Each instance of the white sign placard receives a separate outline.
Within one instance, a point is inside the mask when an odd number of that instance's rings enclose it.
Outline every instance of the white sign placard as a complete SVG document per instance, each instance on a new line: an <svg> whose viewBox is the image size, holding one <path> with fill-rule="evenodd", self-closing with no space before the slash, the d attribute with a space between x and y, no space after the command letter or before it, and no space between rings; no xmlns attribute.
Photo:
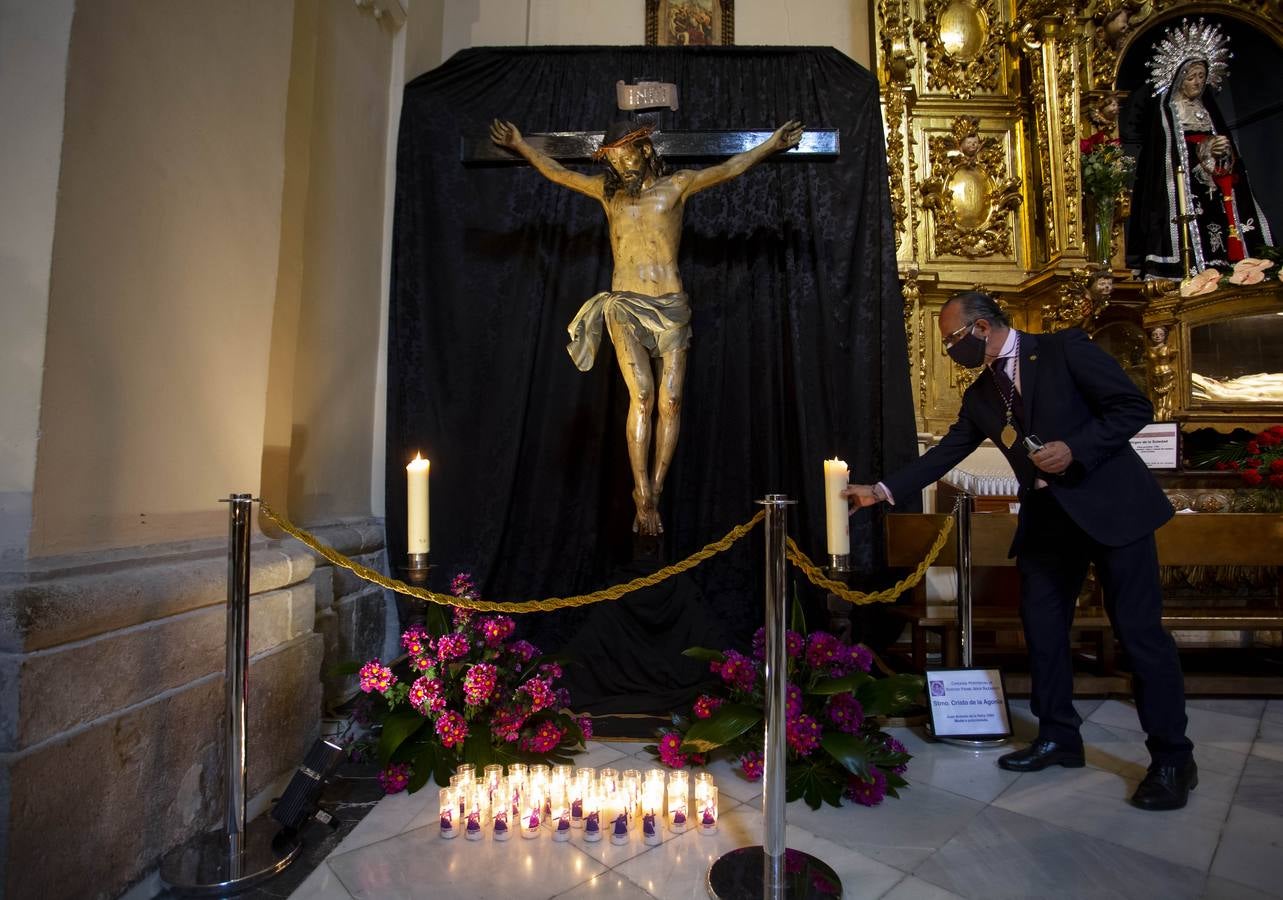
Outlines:
<svg viewBox="0 0 1283 900"><path fill-rule="evenodd" d="M927 671L926 677L933 732L937 737L991 737L1008 736L1012 733L1006 699L1000 672L996 669L955 669Z"/></svg>
<svg viewBox="0 0 1283 900"><path fill-rule="evenodd" d="M1179 459L1179 442L1178 427L1176 423L1159 422L1147 425L1129 441L1149 469L1177 469Z"/></svg>

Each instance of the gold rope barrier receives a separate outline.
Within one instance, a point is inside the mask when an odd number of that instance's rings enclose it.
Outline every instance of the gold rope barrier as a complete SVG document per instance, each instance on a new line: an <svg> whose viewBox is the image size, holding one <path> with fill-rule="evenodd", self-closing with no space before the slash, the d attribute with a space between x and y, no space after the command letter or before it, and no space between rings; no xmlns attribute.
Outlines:
<svg viewBox="0 0 1283 900"><path fill-rule="evenodd" d="M799 568L813 584L855 605L863 605L881 602L892 602L903 592L917 585L943 549L952 531L954 520L949 517L926 556L913 572L889 588L877 592L867 593L850 590L844 583L827 578L817 566L805 555L791 538L787 539L787 556L790 562Z"/></svg>
<svg viewBox="0 0 1283 900"><path fill-rule="evenodd" d="M589 594L560 598L520 602L498 602L479 600L438 593L406 584L354 561L319 542L316 538L278 514L265 502L260 502L261 513L271 522L335 565L348 570L364 580L401 594L441 605L461 607L480 612L500 612L517 614L583 606L606 600L616 600L641 588L655 585L674 575L690 570L705 560L728 549L764 519L765 511L760 511L747 522L735 527L720 540L713 542L681 561L651 574Z"/></svg>

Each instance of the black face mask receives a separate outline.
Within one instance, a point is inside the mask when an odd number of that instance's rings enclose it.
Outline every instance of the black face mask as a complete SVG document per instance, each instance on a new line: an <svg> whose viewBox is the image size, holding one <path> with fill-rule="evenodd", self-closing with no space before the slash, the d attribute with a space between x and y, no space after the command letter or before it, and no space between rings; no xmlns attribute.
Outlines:
<svg viewBox="0 0 1283 900"><path fill-rule="evenodd" d="M968 333L947 349L947 353L957 364L969 369L983 365L985 357L986 341L976 336L972 333Z"/></svg>

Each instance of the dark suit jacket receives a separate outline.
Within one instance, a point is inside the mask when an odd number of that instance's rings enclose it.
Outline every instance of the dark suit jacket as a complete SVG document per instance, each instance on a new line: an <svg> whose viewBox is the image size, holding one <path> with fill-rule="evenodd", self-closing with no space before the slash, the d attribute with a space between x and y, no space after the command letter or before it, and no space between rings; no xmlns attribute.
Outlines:
<svg viewBox="0 0 1283 900"><path fill-rule="evenodd" d="M1124 546L1155 530L1173 515L1172 506L1145 465L1127 441L1153 419L1152 407L1112 357L1076 328L1052 334L1020 334L1020 374L1026 431L1046 442L1064 441L1073 454L1072 466L1059 476L1043 476L1059 504L1080 528L1096 541L1107 546ZM1005 410L995 380L983 371L963 395L959 418L937 446L883 481L894 498L909 497L951 470L987 437L1003 450L1018 479L1022 498L1040 474L1019 440L1013 448L1002 448L998 438L1005 422ZM1019 553L1025 527L1023 507L1010 555Z"/></svg>

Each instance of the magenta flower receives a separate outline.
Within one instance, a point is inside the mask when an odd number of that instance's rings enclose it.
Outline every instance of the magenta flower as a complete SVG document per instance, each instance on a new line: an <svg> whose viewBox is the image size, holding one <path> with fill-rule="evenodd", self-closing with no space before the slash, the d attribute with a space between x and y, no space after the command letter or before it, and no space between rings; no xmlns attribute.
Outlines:
<svg viewBox="0 0 1283 900"><path fill-rule="evenodd" d="M434 655L425 655L423 656L412 656L410 659L410 665L412 669L422 673L427 673L431 671L436 664L436 659Z"/></svg>
<svg viewBox="0 0 1283 900"><path fill-rule="evenodd" d="M491 728L493 734L503 740L510 743L518 741L522 727L526 718L525 714L520 710L512 707L503 707L495 712Z"/></svg>
<svg viewBox="0 0 1283 900"><path fill-rule="evenodd" d="M441 739L443 746L447 748L461 744L467 736L469 732L463 716L453 710L447 710L438 717L435 727L436 733Z"/></svg>
<svg viewBox="0 0 1283 900"><path fill-rule="evenodd" d="M732 650L727 652L725 661L720 664L718 674L731 687L744 692L751 691L757 681L758 671L752 660L736 651Z"/></svg>
<svg viewBox="0 0 1283 900"><path fill-rule="evenodd" d="M764 766L763 758L761 753L757 751L748 751L740 757L741 771L746 779L752 782L756 782L762 777Z"/></svg>
<svg viewBox="0 0 1283 900"><path fill-rule="evenodd" d="M519 687L518 691L529 695L532 705L531 711L535 712L553 705L556 699L550 684L547 680L536 677L528 680Z"/></svg>
<svg viewBox="0 0 1283 900"><path fill-rule="evenodd" d="M785 630L785 647L787 656L791 659L795 658L804 650L805 639L800 633L792 630ZM765 660L765 627L758 629L754 634L752 641L752 658L760 662Z"/></svg>
<svg viewBox="0 0 1283 900"><path fill-rule="evenodd" d="M564 673L562 667L556 663L546 663L539 666L538 671L550 682L562 677Z"/></svg>
<svg viewBox="0 0 1283 900"><path fill-rule="evenodd" d="M366 693L377 691L384 694L397 680L390 668L382 665L380 660L376 658L366 663L359 671L360 689Z"/></svg>
<svg viewBox="0 0 1283 900"><path fill-rule="evenodd" d="M786 720L793 720L802 714L803 704L802 692L798 686L790 682L786 683Z"/></svg>
<svg viewBox="0 0 1283 900"><path fill-rule="evenodd" d="M693 713L697 719L707 719L725 702L723 699L714 697L709 695L701 695L693 705Z"/></svg>
<svg viewBox="0 0 1283 900"><path fill-rule="evenodd" d="M464 597L475 598L476 594L476 587L470 574L471 573L461 572L454 576L451 582L451 593L458 597Z"/></svg>
<svg viewBox="0 0 1283 900"><path fill-rule="evenodd" d="M585 741L593 739L593 724L591 716L585 715L575 719L576 723L580 728Z"/></svg>
<svg viewBox="0 0 1283 900"><path fill-rule="evenodd" d="M858 733L864 721L864 715L862 706L852 693L847 693L832 695L826 707L826 713L830 721L836 725L840 731L850 734Z"/></svg>
<svg viewBox="0 0 1283 900"><path fill-rule="evenodd" d="M833 635L822 631L813 633L810 638L806 653L806 660L812 668L826 671L834 667L836 662L839 666L846 656L844 645Z"/></svg>
<svg viewBox="0 0 1283 900"><path fill-rule="evenodd" d="M379 773L377 777L386 795L402 792L407 787L412 771L411 766L403 763L391 763L388 767Z"/></svg>
<svg viewBox="0 0 1283 900"><path fill-rule="evenodd" d="M803 757L809 756L813 751L819 747L821 735L821 727L811 716L804 714L788 722L786 726L786 738L789 748Z"/></svg>
<svg viewBox="0 0 1283 900"><path fill-rule="evenodd" d="M472 706L480 706L489 700L493 693L497 684L497 668L493 664L485 663L479 663L470 667L465 677L463 689L466 704Z"/></svg>
<svg viewBox="0 0 1283 900"><path fill-rule="evenodd" d="M467 626L474 614L472 610L462 607L453 607L453 626L457 631Z"/></svg>
<svg viewBox="0 0 1283 900"><path fill-rule="evenodd" d="M521 745L523 750L539 754L549 753L556 749L564 736L564 731L556 726L552 721L545 720L541 722L535 734L523 739Z"/></svg>
<svg viewBox="0 0 1283 900"><path fill-rule="evenodd" d="M438 641L437 652L439 661L443 663L466 656L469 649L469 642L466 635L455 632L442 636Z"/></svg>
<svg viewBox="0 0 1283 900"><path fill-rule="evenodd" d="M887 784L885 776L879 768L871 767L869 781L854 775L849 780L845 796L864 806L874 806L880 804L885 797Z"/></svg>
<svg viewBox="0 0 1283 900"><path fill-rule="evenodd" d="M888 735L885 739L885 748L892 753L907 753L907 748L895 738ZM907 770L908 766L906 762L893 767L892 770L895 774L900 775L904 774Z"/></svg>
<svg viewBox="0 0 1283 900"><path fill-rule="evenodd" d="M412 707L421 714L427 715L429 711L440 711L445 705L442 682L438 679L422 676L413 683L408 694L408 700Z"/></svg>
<svg viewBox="0 0 1283 900"><path fill-rule="evenodd" d="M434 643L422 625L414 624L401 635L401 645L411 657L418 657L425 656L432 652Z"/></svg>
<svg viewBox="0 0 1283 900"><path fill-rule="evenodd" d="M658 747L659 757L662 764L677 769L683 768L687 762L687 756L681 752L680 748L682 737L679 733L669 732L661 737Z"/></svg>
<svg viewBox="0 0 1283 900"><path fill-rule="evenodd" d="M853 645L850 649L850 654L854 663L854 667L864 672L869 672L873 663L873 655L871 651L863 645Z"/></svg>
<svg viewBox="0 0 1283 900"><path fill-rule="evenodd" d="M540 655L540 650L535 646L527 641L523 640L517 640L512 643L509 649L519 658L524 662L528 662Z"/></svg>
<svg viewBox="0 0 1283 900"><path fill-rule="evenodd" d="M515 621L509 616L495 616L482 619L480 623L480 630L487 646L491 648L497 648L515 632Z"/></svg>

